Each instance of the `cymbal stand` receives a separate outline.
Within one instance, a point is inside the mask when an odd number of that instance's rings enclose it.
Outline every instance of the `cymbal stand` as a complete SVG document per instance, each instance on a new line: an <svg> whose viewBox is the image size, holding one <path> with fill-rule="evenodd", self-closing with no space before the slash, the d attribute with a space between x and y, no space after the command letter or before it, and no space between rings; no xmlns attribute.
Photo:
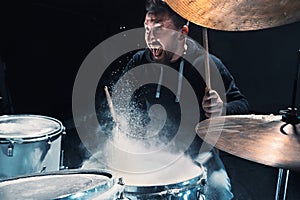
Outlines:
<svg viewBox="0 0 300 200"><path fill-rule="evenodd" d="M282 121L286 123L285 124L281 126L280 130L283 134L287 135L288 134L284 131L284 127L290 124L294 127L295 133L295 134L299 134L296 130L296 125L300 123L300 116L298 116L297 111L296 105L297 89L298 82L300 71L300 50L298 50L298 60L296 74L293 87L292 104L291 108L288 108L288 110L282 110L278 113L282 114ZM286 194L288 182L289 173L289 169L285 169L281 168L280 167L277 182L277 184L275 200L285 200L286 198Z"/></svg>

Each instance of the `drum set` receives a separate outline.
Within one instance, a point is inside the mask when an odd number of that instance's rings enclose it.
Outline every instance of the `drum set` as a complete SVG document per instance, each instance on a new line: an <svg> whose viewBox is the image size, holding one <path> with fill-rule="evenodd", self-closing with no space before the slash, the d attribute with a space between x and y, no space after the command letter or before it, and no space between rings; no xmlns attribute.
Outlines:
<svg viewBox="0 0 300 200"><path fill-rule="evenodd" d="M14 199L102 199L146 199L205 200L206 172L201 165L197 166L197 173L190 177L184 177L163 184L157 176L157 183L145 184L126 184L121 176L112 171L106 170L71 170L63 168L63 153L61 146L62 136L66 134L64 125L58 120L50 117L38 115L5 115L0 117L0 197L7 200ZM293 113L286 113L281 116L265 115L249 115L223 116L210 119L201 122L197 125L196 132L203 140L228 153L256 162L279 168L277 191L275 199L285 199L285 195L289 170L300 170L300 164L300 117L292 109ZM300 0L288 0L274 3L274 1L268 0L263 1L259 0L251 1L244 0L236 1L228 1L206 0L202 1L180 0L164 0L172 9L193 23L209 28L220 30L239 31L269 28L295 22L300 20Z"/></svg>
<svg viewBox="0 0 300 200"><path fill-rule="evenodd" d="M177 177L170 175L171 180L163 182L162 177L162 173L166 176L166 172L150 174L158 179L146 184L142 184L138 182L124 183L122 176L110 170L104 169L68 169L63 167L63 152L61 149L62 136L66 134L65 128L59 120L49 117L38 115L22 115L6 115L0 116L0 145L1 149L0 156L0 195L1 199L12 200L37 199L81 199L96 200L127 199L131 200L146 199L186 199L205 200L204 196L206 183L206 172L201 164L195 165L191 168L194 173L190 175ZM140 180L151 177L143 176Z"/></svg>

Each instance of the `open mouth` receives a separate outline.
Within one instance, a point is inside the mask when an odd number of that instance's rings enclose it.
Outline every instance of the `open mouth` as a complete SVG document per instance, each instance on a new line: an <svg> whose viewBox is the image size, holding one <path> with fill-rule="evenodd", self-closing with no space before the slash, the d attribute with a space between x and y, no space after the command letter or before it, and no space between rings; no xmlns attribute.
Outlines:
<svg viewBox="0 0 300 200"><path fill-rule="evenodd" d="M158 48L151 48L151 50L154 56L156 57L160 57L162 55L163 51L164 50L160 47L156 47Z"/></svg>
<svg viewBox="0 0 300 200"><path fill-rule="evenodd" d="M150 43L149 46L150 49L154 57L157 58L161 57L163 53L163 48L160 42L158 41L154 41Z"/></svg>

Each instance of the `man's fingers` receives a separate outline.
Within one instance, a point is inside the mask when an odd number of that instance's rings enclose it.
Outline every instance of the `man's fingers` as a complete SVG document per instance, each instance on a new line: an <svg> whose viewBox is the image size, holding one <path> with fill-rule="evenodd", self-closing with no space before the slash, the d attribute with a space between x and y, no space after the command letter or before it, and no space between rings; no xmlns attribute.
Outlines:
<svg viewBox="0 0 300 200"><path fill-rule="evenodd" d="M210 112L210 113L214 112L218 112L223 109L222 108L223 106L221 104L217 104L213 106L207 106L205 107L203 106L204 111L206 112Z"/></svg>
<svg viewBox="0 0 300 200"><path fill-rule="evenodd" d="M213 112L205 112L205 116L209 118L211 118L213 116L220 116L221 114L221 112L220 111L217 111Z"/></svg>
<svg viewBox="0 0 300 200"><path fill-rule="evenodd" d="M223 106L223 102L220 98L218 94L215 90L206 90L205 93L204 98L203 96L202 106L205 112L205 116L209 118L216 116L219 116L222 112Z"/></svg>
<svg viewBox="0 0 300 200"><path fill-rule="evenodd" d="M203 106L208 107L215 106L219 104L219 102L217 98L212 98L210 99L205 99L202 104Z"/></svg>

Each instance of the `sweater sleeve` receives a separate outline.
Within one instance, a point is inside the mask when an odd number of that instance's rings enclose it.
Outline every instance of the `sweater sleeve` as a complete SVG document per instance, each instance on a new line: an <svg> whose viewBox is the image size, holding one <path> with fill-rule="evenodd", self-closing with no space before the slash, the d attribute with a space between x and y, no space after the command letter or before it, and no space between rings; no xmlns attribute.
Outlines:
<svg viewBox="0 0 300 200"><path fill-rule="evenodd" d="M225 105L226 111L226 115L246 114L249 113L249 105L248 101L244 95L241 92L237 86L233 77L225 66L220 60L215 57L214 56L214 61L216 64L219 70L223 80L225 88L226 96L226 100L227 98Z"/></svg>

